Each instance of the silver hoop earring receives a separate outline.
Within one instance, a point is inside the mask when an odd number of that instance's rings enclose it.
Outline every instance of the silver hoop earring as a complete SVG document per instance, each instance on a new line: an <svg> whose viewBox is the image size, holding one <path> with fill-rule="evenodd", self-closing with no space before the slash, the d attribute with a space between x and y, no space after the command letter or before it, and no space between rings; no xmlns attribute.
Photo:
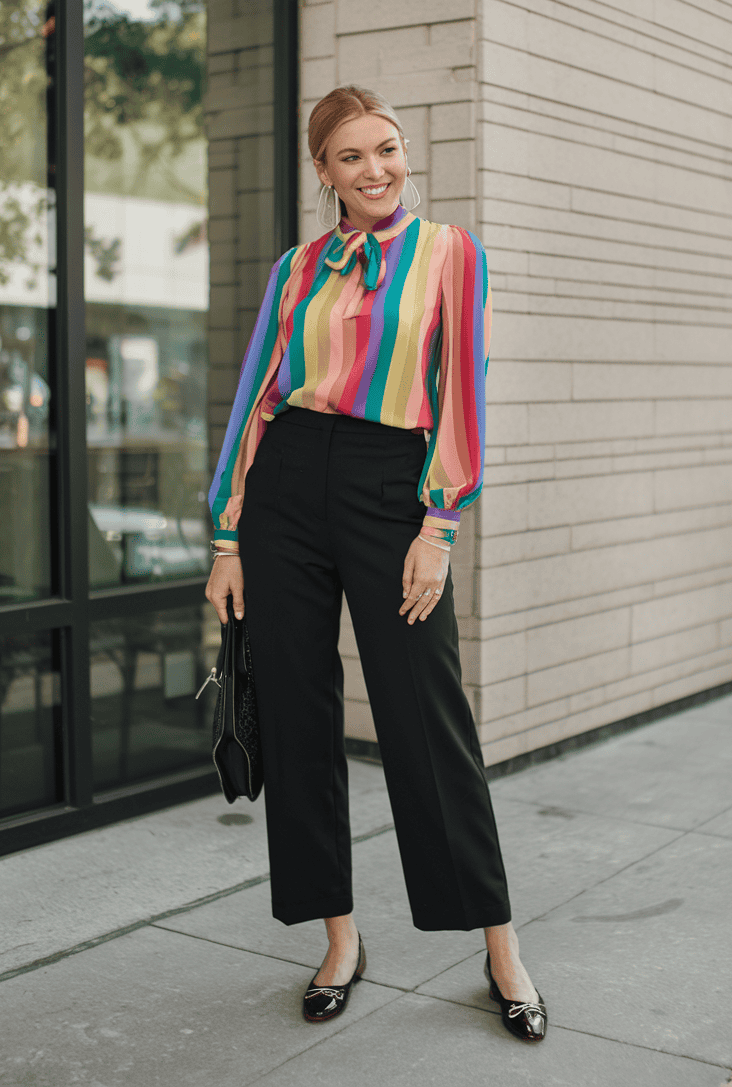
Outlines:
<svg viewBox="0 0 732 1087"><path fill-rule="evenodd" d="M404 206L405 210L410 211L414 210L421 202L421 198L419 193L410 176L411 170L408 169L404 187L400 196L400 203Z"/></svg>
<svg viewBox="0 0 732 1087"><path fill-rule="evenodd" d="M340 200L334 188L335 187L323 185L320 193L316 215L317 222L324 230L332 230L338 226L341 217L340 212Z"/></svg>

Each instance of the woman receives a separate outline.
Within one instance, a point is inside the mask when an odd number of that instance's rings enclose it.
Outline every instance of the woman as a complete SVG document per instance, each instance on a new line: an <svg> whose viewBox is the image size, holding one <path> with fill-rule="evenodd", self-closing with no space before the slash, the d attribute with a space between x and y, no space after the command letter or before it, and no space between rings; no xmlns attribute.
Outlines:
<svg viewBox="0 0 732 1087"><path fill-rule="evenodd" d="M507 1028L523 1040L538 1041L546 1034L546 1010L519 958L499 844L474 721L462 688L448 554L459 529L460 511L477 498L482 483L485 383L492 303L485 254L480 241L465 229L426 222L410 213L420 198L409 178L405 136L393 110L380 95L353 86L337 88L316 105L309 121L309 146L322 187L318 219L328 232L316 241L289 249L275 264L245 358L210 497L217 553L206 593L224 624L229 593L239 617L246 606L262 733L273 914L287 925L323 917L330 947L304 998L303 1013L312 1022L340 1015L366 960L353 912L341 663L337 649L342 592L348 599L379 742L414 924L423 930L484 928L488 954L485 972Z"/></svg>

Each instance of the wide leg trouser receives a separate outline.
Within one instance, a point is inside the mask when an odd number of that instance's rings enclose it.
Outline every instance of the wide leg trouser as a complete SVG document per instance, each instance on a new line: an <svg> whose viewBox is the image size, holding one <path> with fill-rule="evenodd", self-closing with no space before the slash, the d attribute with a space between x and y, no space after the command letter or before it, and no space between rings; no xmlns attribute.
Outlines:
<svg viewBox="0 0 732 1087"><path fill-rule="evenodd" d="M462 686L451 577L431 616L410 626L399 613L404 558L425 514L416 491L426 449L422 435L376 423L300 409L289 409L269 424L248 474L239 532L250 639L262 734L273 915L287 924L350 913L353 907L347 773L343 731L343 672L337 647L343 590L352 617L379 744L414 924L422 930L468 929L507 923L511 917L505 873L476 730Z"/></svg>

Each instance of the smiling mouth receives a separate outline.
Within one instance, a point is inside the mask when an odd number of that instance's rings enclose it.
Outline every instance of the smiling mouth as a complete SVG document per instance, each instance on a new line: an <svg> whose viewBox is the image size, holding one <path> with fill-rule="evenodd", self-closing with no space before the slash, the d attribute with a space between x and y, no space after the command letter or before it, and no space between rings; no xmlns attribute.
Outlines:
<svg viewBox="0 0 732 1087"><path fill-rule="evenodd" d="M388 188L390 183L385 183L379 186L365 187L358 189L367 196L381 196Z"/></svg>

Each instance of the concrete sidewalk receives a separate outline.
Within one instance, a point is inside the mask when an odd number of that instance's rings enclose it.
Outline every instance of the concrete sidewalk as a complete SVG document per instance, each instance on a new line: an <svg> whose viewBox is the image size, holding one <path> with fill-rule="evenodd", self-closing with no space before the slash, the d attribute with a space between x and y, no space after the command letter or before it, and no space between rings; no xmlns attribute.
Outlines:
<svg viewBox="0 0 732 1087"><path fill-rule="evenodd" d="M307 1024L301 1017L301 996L325 952L322 922L284 928L270 916L263 803L230 806L217 796L17 854L0 861L0 1012L2 1019L0 1087L226 1087L343 1084L349 1087L495 1084L502 1087L713 1087L730 1082L732 970L732 696L491 783L523 957L549 1008L547 1041L530 1048L506 1035L483 979L482 933L421 933L412 927L381 768L353 761L351 769L357 919L366 945L369 966L344 1015L330 1024Z"/></svg>

